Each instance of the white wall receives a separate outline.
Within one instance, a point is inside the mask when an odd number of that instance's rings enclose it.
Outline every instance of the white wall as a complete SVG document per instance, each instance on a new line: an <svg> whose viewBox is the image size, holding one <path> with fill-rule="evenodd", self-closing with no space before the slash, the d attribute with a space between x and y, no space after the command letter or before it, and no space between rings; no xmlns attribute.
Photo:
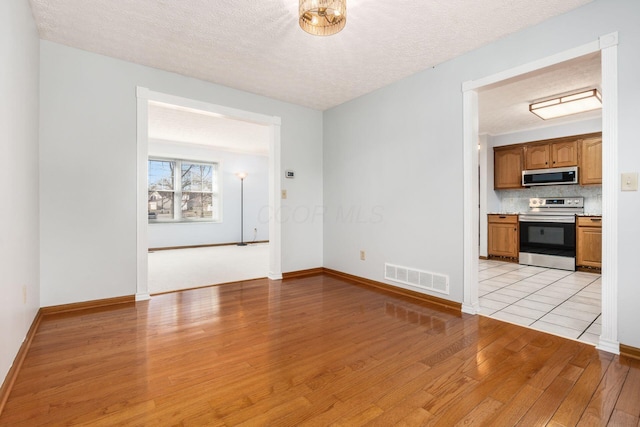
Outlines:
<svg viewBox="0 0 640 427"><path fill-rule="evenodd" d="M39 269L38 140L39 44L37 32L28 2L23 0L3 0L0 4L0 95L0 169L0 181L3 185L3 207L0 214L0 384L4 379L39 308Z"/></svg>
<svg viewBox="0 0 640 427"><path fill-rule="evenodd" d="M544 127L503 134L493 135L488 136L490 142L491 148L494 147L528 142L591 133L602 132L602 120L599 118L582 121L577 121L554 126L551 125Z"/></svg>
<svg viewBox="0 0 640 427"><path fill-rule="evenodd" d="M41 41L41 226L41 281L43 306L136 294L136 85L155 91L281 118L281 156L283 169L296 169L298 174L283 205L290 209L322 206L322 112L316 111L194 79L47 42ZM299 221L285 220L282 229L282 268L284 272L318 267L322 265L322 222L309 217Z"/></svg>
<svg viewBox="0 0 640 427"><path fill-rule="evenodd" d="M150 223L148 230L149 248L169 247L240 242L241 220L240 180L235 174L241 171L249 173L244 182L244 222L243 226L245 242L269 240L268 225L268 209L269 205L268 192L268 157L216 150L208 146L155 140L149 140L149 155L154 156L219 163L219 178L222 221L218 223ZM257 234L253 232L257 228Z"/></svg>
<svg viewBox="0 0 640 427"><path fill-rule="evenodd" d="M450 300L462 300L462 136L461 71L449 66L444 72L437 69L423 72L327 111L324 115L325 159L324 197L327 214L325 218L325 267L383 282L384 262L449 275L452 286ZM366 250L366 261L359 260L359 250ZM430 76L435 72L438 78Z"/></svg>
<svg viewBox="0 0 640 427"><path fill-rule="evenodd" d="M500 201L496 193L493 189L494 184L493 161L493 149L489 145L489 135L479 135L479 148L478 153L479 159L478 163L479 167L479 203L480 207L479 224L479 255L483 257L488 257L488 223L485 219L489 212L496 211L499 206Z"/></svg>
<svg viewBox="0 0 640 427"><path fill-rule="evenodd" d="M640 168L640 145L636 142L640 131L639 111L636 100L640 95L640 28L637 24L640 8L638 0L596 0L583 7L502 39L496 42L325 112L324 117L325 149L324 199L327 211L324 230L325 266L383 282L383 261L445 273L451 277L451 300L462 302L463 238L463 193L462 82L475 80L591 42L608 33L619 31L619 159L621 172L637 172ZM636 309L640 298L638 251L640 199L638 192L620 193L619 206L619 333L620 342L640 348L640 311ZM382 213L382 219L376 222L369 216L360 221L346 220L335 213L351 205L359 206L365 214L375 207ZM358 249L367 249L367 261L358 260Z"/></svg>

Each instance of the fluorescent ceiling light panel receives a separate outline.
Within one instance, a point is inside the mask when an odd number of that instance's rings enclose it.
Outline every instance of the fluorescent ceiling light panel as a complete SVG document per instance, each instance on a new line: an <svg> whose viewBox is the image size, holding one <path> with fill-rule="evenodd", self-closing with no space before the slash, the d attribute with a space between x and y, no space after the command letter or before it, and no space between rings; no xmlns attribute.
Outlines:
<svg viewBox="0 0 640 427"><path fill-rule="evenodd" d="M529 109L530 111L544 120L590 111L602 108L601 95L595 88L590 90L581 92L561 97L557 97L552 99L530 104Z"/></svg>

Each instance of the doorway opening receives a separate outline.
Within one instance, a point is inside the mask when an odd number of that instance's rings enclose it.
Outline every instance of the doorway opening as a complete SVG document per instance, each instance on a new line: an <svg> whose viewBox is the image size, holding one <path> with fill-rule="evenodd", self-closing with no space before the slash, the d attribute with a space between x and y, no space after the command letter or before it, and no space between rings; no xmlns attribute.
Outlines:
<svg viewBox="0 0 640 427"><path fill-rule="evenodd" d="M215 161L208 167L217 173L218 190L204 196L207 200L212 199L213 203L207 203L207 208L214 211L203 213L204 209L184 209L185 215L211 216L208 222L210 228L220 224L223 219L223 193L229 193L229 204L242 203L242 212L233 212L234 220L241 222L237 215L244 218L247 211L243 202L239 199L241 180L234 175L241 172L252 172L243 169L254 167L256 188L260 186L269 193L260 206L252 205L254 219L259 215L261 224L250 225L253 230L241 229L227 230L228 235L221 240L258 242L259 235L268 238L268 278L274 280L281 279L281 234L280 225L275 219L280 207L280 153L280 118L230 108L204 102L151 91L146 88L137 87L137 121L138 125L137 146L137 285L136 300L150 299L150 293L158 293L163 289L149 289L149 246L165 246L158 242L179 240L169 232L162 236L154 235L150 236L148 215L149 203L148 175L150 154L158 159L183 158L176 162L184 165L185 161L195 163L210 154L202 154L203 148L181 144L177 145L149 138L149 118L158 113L178 116L191 113L191 118L201 119L205 116L228 131L244 129L248 139L254 139L253 143L262 144L263 155L267 154L267 161L261 163L259 156L243 157L231 152L223 161ZM190 221L190 223L173 223L168 225L181 227L204 226L205 222ZM198 239L198 231L192 227L191 239ZM244 246L230 249L253 249ZM183 238L182 242L188 243L189 236ZM177 246L200 246L186 244ZM238 277L240 281L246 278ZM264 251L264 247L257 249Z"/></svg>
<svg viewBox="0 0 640 427"><path fill-rule="evenodd" d="M480 211L478 207L478 192L479 185L477 181L479 128L478 123L479 112L478 99L478 91L490 85L600 51L602 63L602 92L606 94L603 102L602 115L603 155L602 215L608 220L603 224L602 277L602 329L597 348L614 353L619 353L619 344L617 340L617 273L615 269L617 261L617 218L615 214L617 205L617 33L601 36L597 41L509 70L475 81L463 83L464 139L464 198L465 202L464 223L464 286L463 311L472 314L480 313L478 289L479 245L479 235Z"/></svg>

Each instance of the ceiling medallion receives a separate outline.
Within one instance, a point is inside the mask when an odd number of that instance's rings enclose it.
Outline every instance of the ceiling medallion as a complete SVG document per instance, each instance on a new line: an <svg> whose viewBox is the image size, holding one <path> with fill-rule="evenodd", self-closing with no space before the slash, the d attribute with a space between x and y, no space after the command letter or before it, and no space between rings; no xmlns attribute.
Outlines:
<svg viewBox="0 0 640 427"><path fill-rule="evenodd" d="M299 24L302 29L308 33L313 35L326 36L335 34L339 32L345 27L346 21L346 0L299 0Z"/></svg>

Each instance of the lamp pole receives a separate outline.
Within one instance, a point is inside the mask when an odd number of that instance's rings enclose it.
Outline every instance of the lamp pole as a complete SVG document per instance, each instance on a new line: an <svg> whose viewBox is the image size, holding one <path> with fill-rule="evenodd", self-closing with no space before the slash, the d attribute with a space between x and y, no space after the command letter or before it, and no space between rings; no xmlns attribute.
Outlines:
<svg viewBox="0 0 640 427"><path fill-rule="evenodd" d="M239 246L244 246L248 245L244 242L243 237L243 205L244 196L243 195L243 187L244 179L249 175L245 172L240 172L236 174L240 179L241 181L241 242L236 245Z"/></svg>

